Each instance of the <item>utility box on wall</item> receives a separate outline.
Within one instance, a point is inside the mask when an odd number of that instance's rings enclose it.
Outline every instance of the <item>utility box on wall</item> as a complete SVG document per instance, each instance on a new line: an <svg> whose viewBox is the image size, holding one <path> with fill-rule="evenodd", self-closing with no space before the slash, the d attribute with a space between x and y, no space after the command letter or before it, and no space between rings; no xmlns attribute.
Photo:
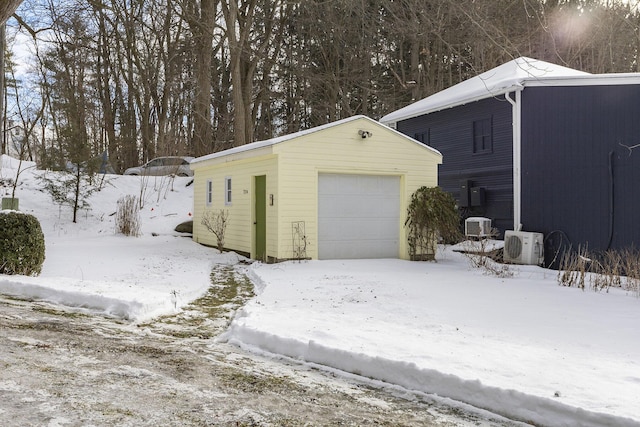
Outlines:
<svg viewBox="0 0 640 427"><path fill-rule="evenodd" d="M475 207L484 206L485 202L485 188L483 187L472 187L470 191L470 196L471 206Z"/></svg>
<svg viewBox="0 0 640 427"><path fill-rule="evenodd" d="M467 180L461 180L459 188L459 200L458 207L470 207L470 186L471 182Z"/></svg>

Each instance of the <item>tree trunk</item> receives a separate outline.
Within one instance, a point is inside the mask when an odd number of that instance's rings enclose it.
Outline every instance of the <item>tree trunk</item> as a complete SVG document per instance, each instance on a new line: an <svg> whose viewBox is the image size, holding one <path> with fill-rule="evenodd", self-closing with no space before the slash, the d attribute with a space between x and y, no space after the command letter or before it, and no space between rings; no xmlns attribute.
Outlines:
<svg viewBox="0 0 640 427"><path fill-rule="evenodd" d="M0 154L7 154L6 144L5 121L6 119L5 108L5 47L6 27L3 22L0 26Z"/></svg>
<svg viewBox="0 0 640 427"><path fill-rule="evenodd" d="M234 146L240 146L250 142L247 137L246 132L246 106L244 102L243 87L244 82L241 68L243 63L242 58L243 41L246 40L249 29L246 22L244 28L241 27L239 21L239 13L237 0L231 0L228 5L222 1L222 8L226 26L226 36L229 44L231 77L233 106L234 128ZM236 29L238 29L239 35L236 34ZM256 5L254 0L251 5Z"/></svg>
<svg viewBox="0 0 640 427"><path fill-rule="evenodd" d="M22 2L22 0L3 0L0 3L0 24L4 24L9 17L14 13L17 8Z"/></svg>
<svg viewBox="0 0 640 427"><path fill-rule="evenodd" d="M213 34L216 16L216 0L202 0L200 3L200 16L201 18L197 24L196 51L196 65L195 69L196 77L196 89L194 105L193 155L198 156L209 154L213 150L211 115L211 66L213 51Z"/></svg>

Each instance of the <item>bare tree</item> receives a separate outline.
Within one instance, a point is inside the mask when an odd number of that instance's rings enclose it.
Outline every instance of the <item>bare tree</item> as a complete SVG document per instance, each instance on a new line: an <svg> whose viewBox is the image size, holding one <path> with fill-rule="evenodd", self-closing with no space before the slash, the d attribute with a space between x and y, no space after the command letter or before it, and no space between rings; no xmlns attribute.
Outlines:
<svg viewBox="0 0 640 427"><path fill-rule="evenodd" d="M203 212L201 223L204 227L216 237L217 247L220 252L224 251L225 236L226 230L229 220L229 211L222 209L218 211L207 210Z"/></svg>
<svg viewBox="0 0 640 427"><path fill-rule="evenodd" d="M234 138L234 145L239 146L253 141L255 115L253 110L254 102L254 81L258 65L264 65L267 53L273 45L274 22L278 16L283 16L284 1L280 0L229 0L220 2L224 18L226 39L229 46L229 63L233 96Z"/></svg>
<svg viewBox="0 0 640 427"><path fill-rule="evenodd" d="M19 148L15 150L19 155L19 160L35 160L34 151L33 147L38 146L36 128L41 121L45 108L45 104L40 96L29 91L25 91L16 77L15 72L14 65L10 62L8 67L11 78L13 93L13 104L15 108L15 115L18 121L14 128L12 133L20 139L19 143Z"/></svg>
<svg viewBox="0 0 640 427"><path fill-rule="evenodd" d="M5 86L5 63L6 41L6 26L3 21L0 25L0 154L4 154L7 150L6 145L6 122L5 99L5 95L6 91Z"/></svg>
<svg viewBox="0 0 640 427"><path fill-rule="evenodd" d="M195 86L193 118L192 152L197 156L205 155L213 150L213 143L212 139L213 133L211 119L211 90L212 62L214 51L219 49L220 43L214 48L213 44L217 15L217 0L201 0L198 7L197 2L187 1L187 17L193 35L195 63Z"/></svg>
<svg viewBox="0 0 640 427"><path fill-rule="evenodd" d="M498 0L486 3L473 0L347 0L290 2L285 0L107 0L97 1L45 0L18 9L19 30L30 34L37 59L38 82L30 88L41 95L45 107L32 133L40 132L39 160L62 158L70 135L76 135L88 157L106 151L118 171L158 155L200 155L299 130L360 113L376 118L519 56L529 56L592 72L640 72L640 12L634 3L620 0ZM46 6L41 12L26 13L37 4Z"/></svg>

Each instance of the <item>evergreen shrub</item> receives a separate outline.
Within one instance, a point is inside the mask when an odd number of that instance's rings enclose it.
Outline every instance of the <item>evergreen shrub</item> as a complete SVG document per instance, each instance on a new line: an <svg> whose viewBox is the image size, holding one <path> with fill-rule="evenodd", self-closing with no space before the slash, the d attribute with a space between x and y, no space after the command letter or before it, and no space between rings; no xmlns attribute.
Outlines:
<svg viewBox="0 0 640 427"><path fill-rule="evenodd" d="M408 232L409 255L412 260L434 260L438 241L450 243L459 242L460 230L460 219L453 197L439 187L427 187L423 186L412 194L411 201L407 210L407 218L405 222Z"/></svg>
<svg viewBox="0 0 640 427"><path fill-rule="evenodd" d="M44 236L39 222L35 216L21 212L4 210L0 212L0 274L16 275L15 274L34 276L40 274L45 257L45 245Z"/></svg>

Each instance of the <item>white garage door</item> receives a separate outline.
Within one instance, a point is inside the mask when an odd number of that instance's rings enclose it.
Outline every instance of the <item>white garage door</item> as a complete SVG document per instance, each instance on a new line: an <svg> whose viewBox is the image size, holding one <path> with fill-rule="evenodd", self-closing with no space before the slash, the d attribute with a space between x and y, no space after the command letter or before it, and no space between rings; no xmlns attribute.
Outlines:
<svg viewBox="0 0 640 427"><path fill-rule="evenodd" d="M349 175L337 174L320 174L318 193L318 240L319 259L393 258L399 257L400 177L394 176Z"/></svg>

